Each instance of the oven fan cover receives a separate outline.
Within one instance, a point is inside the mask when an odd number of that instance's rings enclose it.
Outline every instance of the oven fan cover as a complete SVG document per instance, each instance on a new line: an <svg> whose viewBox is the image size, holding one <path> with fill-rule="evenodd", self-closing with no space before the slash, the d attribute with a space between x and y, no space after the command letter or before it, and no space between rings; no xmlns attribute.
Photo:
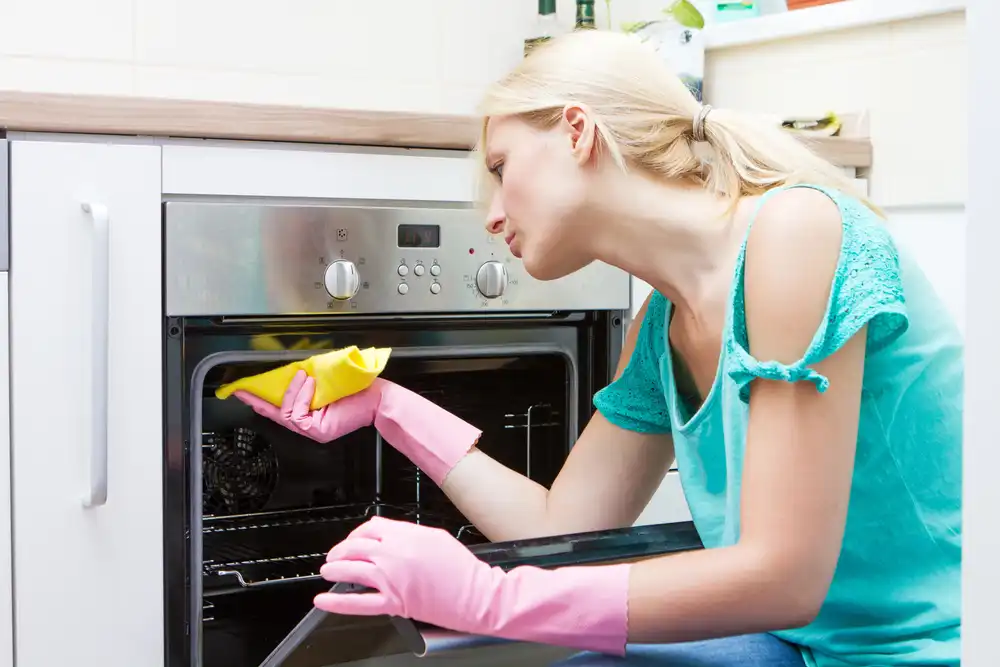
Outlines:
<svg viewBox="0 0 1000 667"><path fill-rule="evenodd" d="M204 433L202 443L204 510L206 514L241 514L261 511L272 497L278 482L278 463L276 454L270 442L251 429L242 426L225 433Z"/></svg>

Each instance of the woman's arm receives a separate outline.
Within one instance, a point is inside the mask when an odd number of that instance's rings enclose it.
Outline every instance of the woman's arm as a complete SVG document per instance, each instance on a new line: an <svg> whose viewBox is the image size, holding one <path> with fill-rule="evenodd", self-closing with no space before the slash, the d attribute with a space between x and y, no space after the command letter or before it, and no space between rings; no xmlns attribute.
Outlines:
<svg viewBox="0 0 1000 667"><path fill-rule="evenodd" d="M637 433L614 426L599 413L595 414L571 450L563 468L549 490L499 463L475 448L453 468L444 481L442 489L465 516L492 541L499 541L616 528L631 525L643 510L662 480L674 456L670 435ZM615 377L622 375L632 356L638 334L649 303L648 297L628 331Z"/></svg>
<svg viewBox="0 0 1000 667"><path fill-rule="evenodd" d="M839 556L846 519L856 445L865 354L866 328L862 329L840 349L814 367L829 379L829 389L821 395L811 383L756 379L751 386L750 412L742 481L740 539L735 546L669 556L637 564L630 571L629 642L686 641L775 630L806 625L815 617L827 594ZM802 188L781 193L760 212L748 243L744 291L751 353L758 360L791 363L801 358L823 320L840 250L842 230L839 211L823 194Z"/></svg>

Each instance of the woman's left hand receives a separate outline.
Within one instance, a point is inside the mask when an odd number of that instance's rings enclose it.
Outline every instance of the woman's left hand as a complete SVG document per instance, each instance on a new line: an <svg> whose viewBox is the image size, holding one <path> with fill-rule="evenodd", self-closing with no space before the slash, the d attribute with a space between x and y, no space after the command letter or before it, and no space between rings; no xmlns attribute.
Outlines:
<svg viewBox="0 0 1000 667"><path fill-rule="evenodd" d="M320 573L330 582L348 582L373 588L378 592L337 594L326 592L315 597L315 606L328 612L362 616L387 614L416 620L455 630L478 632L486 630L481 620L489 613L489 603L505 574L482 562L448 532L440 529L375 517L359 527L330 551Z"/></svg>
<svg viewBox="0 0 1000 667"><path fill-rule="evenodd" d="M506 573L481 561L448 532L440 529L375 517L352 532L346 539L331 550L320 574L329 581L351 583L376 589L370 593L324 593L315 597L315 606L328 612L352 615L394 615L461 632L617 654L623 654L627 635L629 564L544 570L534 567L518 567Z"/></svg>

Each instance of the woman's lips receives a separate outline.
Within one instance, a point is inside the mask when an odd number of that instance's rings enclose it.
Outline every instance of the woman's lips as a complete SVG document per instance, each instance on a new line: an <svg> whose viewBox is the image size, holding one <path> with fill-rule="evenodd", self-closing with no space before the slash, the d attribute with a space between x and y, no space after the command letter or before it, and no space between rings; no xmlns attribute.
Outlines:
<svg viewBox="0 0 1000 667"><path fill-rule="evenodd" d="M516 234L510 234L506 236L505 240L509 247L511 252L515 257L520 259L521 257L519 249L514 244L516 238Z"/></svg>

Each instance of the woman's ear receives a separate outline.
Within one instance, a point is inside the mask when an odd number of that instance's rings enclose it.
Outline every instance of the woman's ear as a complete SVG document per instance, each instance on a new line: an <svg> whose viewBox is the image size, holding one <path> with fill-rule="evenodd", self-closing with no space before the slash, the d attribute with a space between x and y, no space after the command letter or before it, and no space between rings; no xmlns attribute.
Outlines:
<svg viewBox="0 0 1000 667"><path fill-rule="evenodd" d="M593 115L587 107L575 104L566 106L563 111L561 123L566 131L570 142L570 147L574 157L578 164L583 165L588 163L596 156L597 130Z"/></svg>

